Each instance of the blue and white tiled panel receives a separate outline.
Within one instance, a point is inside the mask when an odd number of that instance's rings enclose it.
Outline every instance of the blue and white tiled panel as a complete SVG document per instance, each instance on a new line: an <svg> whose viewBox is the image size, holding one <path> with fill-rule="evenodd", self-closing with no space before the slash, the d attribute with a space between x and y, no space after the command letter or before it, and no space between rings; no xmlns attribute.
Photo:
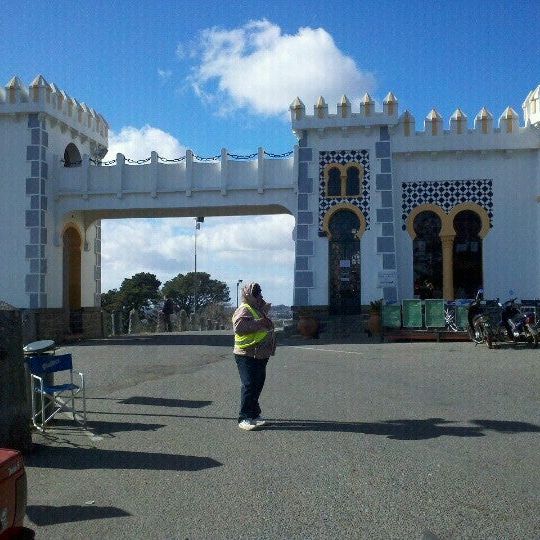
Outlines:
<svg viewBox="0 0 540 540"><path fill-rule="evenodd" d="M28 262L28 272L25 277L25 291L29 297L29 308L47 307L47 296L45 290L45 277L47 273L47 261L45 257L45 247L47 243L47 230L45 222L47 207L46 184L48 176L48 167L47 162L48 134L46 128L45 120L41 119L38 114L28 114L29 143L27 147L26 161L29 165L29 175L26 179L25 191L27 198L27 204L25 212L25 225L29 233L29 241L25 247L25 255Z"/></svg>
<svg viewBox="0 0 540 540"><path fill-rule="evenodd" d="M493 183L491 179L469 179L463 180L423 181L402 182L402 229L406 230L405 222L408 216L413 209L423 204L435 204L447 212L459 204L469 202L475 203L484 208L488 214L492 227L493 209Z"/></svg>
<svg viewBox="0 0 540 540"><path fill-rule="evenodd" d="M352 204L360 209L366 220L366 229L369 229L370 221L369 217L370 203L370 171L369 152L366 150L343 150L339 151L319 151L319 234L324 234L322 228L324 217L330 208L338 204L347 203ZM364 175L361 187L362 197L326 197L324 178L324 170L327 165L333 163L343 165L351 162L356 163L360 163L364 168Z"/></svg>

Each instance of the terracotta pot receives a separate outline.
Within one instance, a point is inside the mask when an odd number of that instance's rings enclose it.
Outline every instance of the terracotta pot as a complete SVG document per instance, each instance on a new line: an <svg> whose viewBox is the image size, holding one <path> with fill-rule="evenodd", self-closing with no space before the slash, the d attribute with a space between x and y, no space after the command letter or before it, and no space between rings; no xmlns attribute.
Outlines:
<svg viewBox="0 0 540 540"><path fill-rule="evenodd" d="M304 316L300 316L297 326L298 331L303 337L308 338L314 338L318 336L319 324L317 320L312 317Z"/></svg>
<svg viewBox="0 0 540 540"><path fill-rule="evenodd" d="M371 313L367 323L368 329L373 335L376 335L381 334L382 328L382 322L380 313Z"/></svg>

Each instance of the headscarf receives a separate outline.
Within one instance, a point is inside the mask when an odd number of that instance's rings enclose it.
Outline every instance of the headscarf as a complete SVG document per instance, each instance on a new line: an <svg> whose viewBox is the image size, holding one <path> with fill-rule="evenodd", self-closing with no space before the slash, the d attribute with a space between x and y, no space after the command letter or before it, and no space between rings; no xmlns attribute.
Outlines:
<svg viewBox="0 0 540 540"><path fill-rule="evenodd" d="M266 315L270 311L271 304L266 302L263 298L260 285L256 282L252 282L242 287L242 300L257 310L261 312Z"/></svg>

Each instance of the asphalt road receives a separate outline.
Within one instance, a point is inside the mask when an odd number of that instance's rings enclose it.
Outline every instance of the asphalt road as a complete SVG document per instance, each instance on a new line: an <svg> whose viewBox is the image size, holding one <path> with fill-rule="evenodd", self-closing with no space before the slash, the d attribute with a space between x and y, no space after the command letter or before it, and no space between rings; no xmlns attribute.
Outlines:
<svg viewBox="0 0 540 540"><path fill-rule="evenodd" d="M539 382L540 350L506 348L492 351L469 343L418 343L414 344L293 342L281 346L270 364L261 403L271 425L257 432L240 432L236 423L240 386L231 351L231 337L223 332L95 340L62 349L74 354L74 363L87 377L89 429L83 430L63 418L45 436L34 434L35 451L26 458L29 488L27 524L36 530L36 539L310 539L314 538L419 539L540 539L540 435Z"/></svg>

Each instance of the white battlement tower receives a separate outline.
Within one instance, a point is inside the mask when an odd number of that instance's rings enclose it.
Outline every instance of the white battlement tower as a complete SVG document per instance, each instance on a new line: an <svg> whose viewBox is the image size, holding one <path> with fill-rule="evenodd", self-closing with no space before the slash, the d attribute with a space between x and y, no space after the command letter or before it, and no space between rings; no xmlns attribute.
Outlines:
<svg viewBox="0 0 540 540"><path fill-rule="evenodd" d="M500 296L513 287L493 251L485 250L480 258L472 253L467 254L477 267L474 279L466 277L465 246L515 245L516 237L509 233L523 217L523 231L534 222L534 230L539 231L540 156L540 106L539 87L529 93L524 103L524 126L519 126L519 115L508 106L495 121L492 113L484 107L473 117L473 126L468 125L468 116L459 108L452 114L446 130L443 116L433 107L425 117L422 131L417 131L415 118L408 110L399 115L398 100L390 91L377 111L374 100L367 94L355 105L344 95L332 113L322 95L318 98L310 115L299 96L290 105L292 127L299 140L299 205L296 249L295 304L316 306L336 312L359 309L358 304L381 297L388 302L415 296L418 281L429 278L436 281L436 294L448 300L471 292L473 281ZM527 273L525 293L538 295L539 275L534 268L540 264L538 249L528 258L524 247L516 253ZM426 243L422 238L421 219L439 229L434 253L423 253ZM474 242L463 243L460 234L463 220L468 220L466 227L477 229ZM535 234L533 243L540 248L539 234ZM327 266L328 274L319 270Z"/></svg>
<svg viewBox="0 0 540 540"><path fill-rule="evenodd" d="M108 143L108 125L105 119L92 108L70 96L39 74L30 85L25 86L18 77L13 77L0 91L0 125L3 135L0 139L0 179L2 195L0 206L0 229L2 233L0 272L2 283L0 298L18 307L37 309L51 308L61 310L70 306L74 308L98 305L100 289L99 264L99 221L85 229L76 215L63 224L64 243L69 244L67 251L53 241L55 226L52 171L55 160L62 161L62 166L69 167L80 165L83 153L100 158L106 154ZM73 270L67 276L62 270L66 265Z"/></svg>

